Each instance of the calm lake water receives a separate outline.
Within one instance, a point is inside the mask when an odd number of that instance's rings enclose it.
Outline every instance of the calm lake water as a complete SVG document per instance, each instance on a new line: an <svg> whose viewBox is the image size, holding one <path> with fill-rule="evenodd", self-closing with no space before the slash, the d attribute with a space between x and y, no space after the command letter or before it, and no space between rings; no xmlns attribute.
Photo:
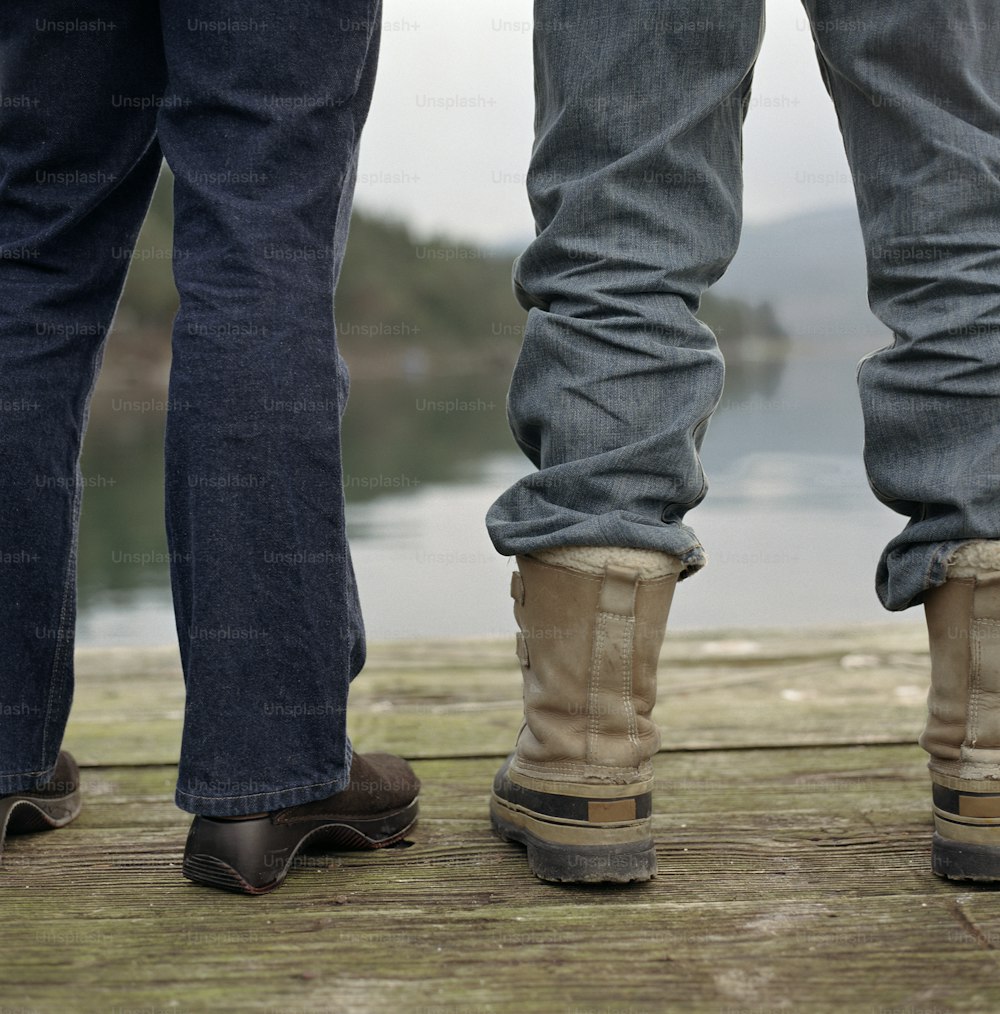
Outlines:
<svg viewBox="0 0 1000 1014"><path fill-rule="evenodd" d="M673 628L773 627L885 622L920 623L920 611L894 616L881 610L873 590L875 564L881 548L903 523L869 492L861 461L862 431L854 378L857 357L829 357L821 343L799 342L783 366L730 369L725 399L708 432L703 457L711 488L707 501L688 517L708 550L710 566L679 588L670 620ZM429 637L509 636L513 629L508 592L511 562L496 555L485 533L482 515L500 490L531 468L512 443L504 417L505 375L407 381L354 381L345 429L345 468L350 538L371 640ZM113 477L116 482L86 488L80 544L78 644L87 645L169 643L175 639L162 529L162 414L101 395L95 405L84 458L84 475Z"/></svg>

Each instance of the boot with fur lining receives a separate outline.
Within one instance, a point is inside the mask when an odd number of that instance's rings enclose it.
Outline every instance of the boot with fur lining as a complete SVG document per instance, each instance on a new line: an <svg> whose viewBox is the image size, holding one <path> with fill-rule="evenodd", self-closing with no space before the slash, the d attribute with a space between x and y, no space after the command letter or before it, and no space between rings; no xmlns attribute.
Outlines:
<svg viewBox="0 0 1000 1014"><path fill-rule="evenodd" d="M559 882L626 882L647 880L656 875L656 860L652 832L652 759L659 746L659 732L651 717L656 695L656 668L675 584L684 567L678 559L663 553L638 550L569 547L517 558L518 568L512 580L515 616L520 628L517 641L524 683L524 720L515 749L496 776L491 803L492 826L502 838L526 845L529 867L540 879Z"/></svg>
<svg viewBox="0 0 1000 1014"><path fill-rule="evenodd" d="M932 850L932 868L936 874L947 879L1000 882L1000 541L974 541L962 545L950 558L946 583L929 593L925 603L932 664L931 688L928 699L928 719L919 743L929 753L935 828Z"/></svg>

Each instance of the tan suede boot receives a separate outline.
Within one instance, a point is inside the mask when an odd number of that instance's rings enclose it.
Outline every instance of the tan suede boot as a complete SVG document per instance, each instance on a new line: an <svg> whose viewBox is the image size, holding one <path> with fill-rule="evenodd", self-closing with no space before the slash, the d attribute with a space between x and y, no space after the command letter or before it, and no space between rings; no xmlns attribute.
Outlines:
<svg viewBox="0 0 1000 1014"><path fill-rule="evenodd" d="M652 759L659 746L659 732L651 717L656 695L656 669L674 588L683 566L678 559L661 553L635 550L572 547L517 558L519 570L511 578L515 617L520 628L517 640L524 684L524 721L514 750L495 778L490 814L495 831L504 839L525 844L530 869L542 880L573 882L624 882L648 880L657 873L651 823Z"/></svg>
<svg viewBox="0 0 1000 1014"><path fill-rule="evenodd" d="M928 594L925 604L929 633L932 668L928 721L919 743L930 755L935 827L932 851L932 869L938 876L959 880L1000 881L1000 541L978 541L964 544L950 559L947 582Z"/></svg>

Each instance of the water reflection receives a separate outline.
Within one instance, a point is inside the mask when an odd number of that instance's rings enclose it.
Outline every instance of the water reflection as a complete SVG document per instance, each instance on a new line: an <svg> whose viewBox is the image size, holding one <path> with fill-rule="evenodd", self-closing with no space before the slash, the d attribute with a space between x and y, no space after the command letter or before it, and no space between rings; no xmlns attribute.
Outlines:
<svg viewBox="0 0 1000 1014"><path fill-rule="evenodd" d="M384 495L415 492L430 485L465 480L474 473L478 460L511 448L504 410L506 379L496 374L468 377L354 381L344 430L345 493L349 503L364 503ZM82 465L88 484L85 492L79 553L80 603L83 611L95 600L150 586L165 587L168 570L162 508L164 416L162 398L130 398L99 389L95 394ZM361 529L351 534L363 538Z"/></svg>
<svg viewBox="0 0 1000 1014"><path fill-rule="evenodd" d="M466 480L475 473L477 461L494 453L510 450L512 443L505 417L506 372L458 377L354 381L344 424L343 443L345 493L349 503L362 503L388 492L415 491L429 484Z"/></svg>
<svg viewBox="0 0 1000 1014"><path fill-rule="evenodd" d="M481 509L508 483L531 467L514 448L505 417L507 370L476 375L438 378L358 379L353 382L344 432L344 469L350 536L357 552L404 543L416 564L445 563L472 571L492 552L483 541ZM80 640L95 642L171 639L168 560L163 521L162 492L164 413L163 397L129 397L99 386L93 402L82 467L90 482L85 491L79 551ZM728 412L745 413L749 405L768 405L781 385L782 362L745 363L728 371L725 397L713 425L719 428ZM443 514L454 514L471 494L468 538L480 540L475 548L433 548L421 532L443 523ZM449 631L454 636L485 633L456 613ZM372 630L372 636L391 636L391 631Z"/></svg>

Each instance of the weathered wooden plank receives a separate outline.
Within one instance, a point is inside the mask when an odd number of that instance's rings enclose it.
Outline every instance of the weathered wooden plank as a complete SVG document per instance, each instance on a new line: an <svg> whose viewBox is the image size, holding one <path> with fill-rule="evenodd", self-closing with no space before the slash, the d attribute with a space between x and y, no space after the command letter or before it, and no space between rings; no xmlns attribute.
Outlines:
<svg viewBox="0 0 1000 1014"><path fill-rule="evenodd" d="M902 655L927 653L926 631L917 616L911 622L847 627L741 630L737 628L706 631L668 631L660 657L672 666L701 665L706 660L724 660L731 663L790 659L839 658L849 653ZM506 639L461 639L381 642L368 645L368 665L373 669L420 668L433 672L444 672L450 669L493 668L508 669L513 666L513 636ZM175 645L158 647L128 646L76 649L77 669L82 674L97 674L104 678L131 679L137 671L173 676L179 669L179 656Z"/></svg>
<svg viewBox="0 0 1000 1014"><path fill-rule="evenodd" d="M870 653L927 653L927 635L918 612L914 612L903 622L835 627L766 629L669 630L662 649L662 659L675 664L698 664L705 659L771 659L837 657L849 652ZM370 646L369 662L380 668L396 665L408 666L421 659L431 668L444 669L452 667L467 668L484 665L483 659L491 659L495 666L503 668L510 664L513 648L513 637L507 639L463 639L381 642Z"/></svg>
<svg viewBox="0 0 1000 1014"><path fill-rule="evenodd" d="M693 749L850 742L906 742L914 740L923 722L928 666L922 631L895 626L846 632L826 631L811 641L800 634L683 635L669 639L663 658L657 717L663 727L665 747ZM509 749L520 720L520 676L509 645L491 641L373 646L369 666L352 688L350 728L362 748L390 748L412 757L501 755ZM86 764L174 763L178 755L184 702L182 681L175 649L79 651L77 697L66 741Z"/></svg>
<svg viewBox="0 0 1000 1014"><path fill-rule="evenodd" d="M511 745L519 714L519 677L507 642L377 645L352 694L352 730L361 748L389 747L412 755L423 782L423 816L409 847L373 854L308 854L284 889L264 899L246 899L191 886L178 873L189 818L172 805L175 760L184 701L175 650L81 651L76 708L67 741L85 764L85 814L64 832L11 841L0 875L0 1014L16 1011L454 1011L869 1011L991 1011L1000 1008L1000 892L942 883L929 873L929 796L923 754L914 745L830 745L913 740L923 718L928 663L921 629L898 626L854 630L673 635L665 645L660 710L666 751L657 758L656 825L661 876L646 886L593 889L542 885L528 873L520 850L493 839L485 814L495 762ZM151 766L106 766L124 760Z"/></svg>
<svg viewBox="0 0 1000 1014"><path fill-rule="evenodd" d="M922 819L926 818L927 793L923 754L915 747L867 748L782 751L661 754L657 759L657 822L676 834L692 815L719 813L723 822L750 807L767 815L768 826L780 826L787 810L793 826L810 835L858 825L855 812L862 813L867 826L880 820L886 804L881 796L885 783L892 783L895 806L905 806ZM174 768L127 769L127 778L112 771L85 769L86 812L75 828L126 829L139 822L145 830L174 826L183 832L185 817L173 807ZM414 762L423 779L424 808L439 820L483 820L496 760L471 762L427 761ZM849 803L853 807L845 818L837 806ZM734 781L731 771L736 764L742 777Z"/></svg>
<svg viewBox="0 0 1000 1014"><path fill-rule="evenodd" d="M771 823L782 820L782 813L821 813L833 818L844 811L852 814L887 805L898 816L900 807L926 817L927 778L923 752L915 746L865 747L662 753L655 759L657 819L675 825L677 819L702 812L709 821L715 813L725 822L730 813L761 811ZM173 806L174 767L152 766L83 769L83 789L87 804L83 815L72 827L114 830L140 824L144 829L183 824L186 816ZM497 759L413 761L422 782L423 808L438 820L482 820Z"/></svg>
<svg viewBox="0 0 1000 1014"><path fill-rule="evenodd" d="M117 928L94 928L94 941L118 960L79 963L72 971L87 984L8 982L19 999L17 1010L72 1011L146 1009L181 1011L223 1010L316 1011L780 1011L994 1011L998 1002L995 958L959 920L967 918L980 933L996 930L983 924L975 901L896 897L883 900L878 916L859 920L851 899L835 898L823 904L780 905L762 914L756 902L737 900L723 908L648 907L635 900L597 905L570 901L560 910L511 909L487 896L478 909L432 919L401 906L389 906L363 930L356 927L349 906L297 902L294 912L279 912L276 901L267 902L271 922L236 911L248 902L222 899L214 911L164 941L155 911ZM44 933L39 941L50 950L65 938ZM929 920L940 926L939 934L927 933Z"/></svg>
<svg viewBox="0 0 1000 1014"><path fill-rule="evenodd" d="M518 848L495 841L485 822L485 800L494 760L418 761L424 788L422 820L410 847L373 854L310 854L283 890L265 899L244 899L188 885L177 872L187 818L171 806L172 770L160 768L85 770L87 809L72 830L13 841L2 871L4 1002L26 1010L104 1010L142 1007L164 1010L376 1011L883 1010L988 1011L1000 1006L1000 895L939 882L928 870L929 813L922 756L910 746L667 754L657 758L657 821L661 876L651 884L628 888L562 888L540 884L528 873Z"/></svg>

